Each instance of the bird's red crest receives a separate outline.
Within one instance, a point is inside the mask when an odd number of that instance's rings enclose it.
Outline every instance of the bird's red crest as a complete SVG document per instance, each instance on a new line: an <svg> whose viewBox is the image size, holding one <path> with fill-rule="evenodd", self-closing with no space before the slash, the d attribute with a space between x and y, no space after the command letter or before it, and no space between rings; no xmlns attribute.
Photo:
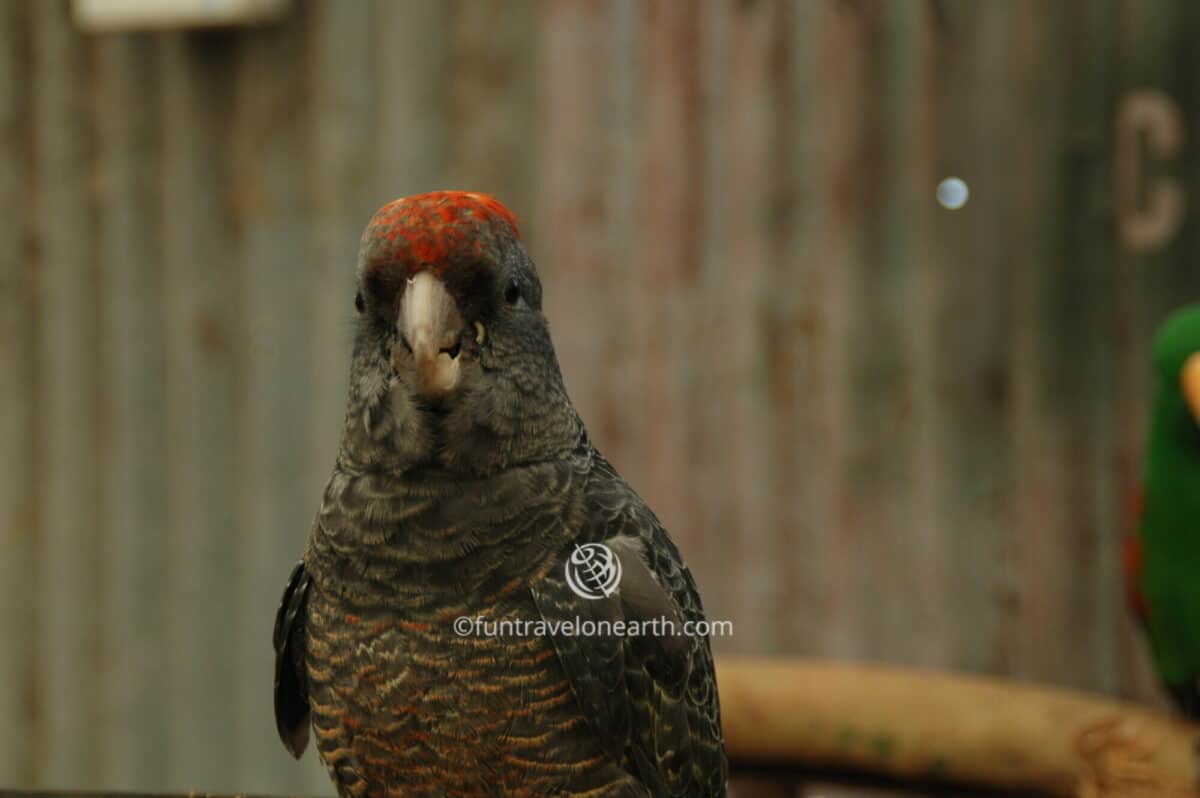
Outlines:
<svg viewBox="0 0 1200 798"><path fill-rule="evenodd" d="M451 262L465 260L495 262L500 244L507 238L520 238L515 215L494 197L479 193L456 191L439 191L397 199L380 208L369 222L363 236L361 248L361 265L367 271L387 265L400 265L407 275L425 267L440 272Z"/></svg>

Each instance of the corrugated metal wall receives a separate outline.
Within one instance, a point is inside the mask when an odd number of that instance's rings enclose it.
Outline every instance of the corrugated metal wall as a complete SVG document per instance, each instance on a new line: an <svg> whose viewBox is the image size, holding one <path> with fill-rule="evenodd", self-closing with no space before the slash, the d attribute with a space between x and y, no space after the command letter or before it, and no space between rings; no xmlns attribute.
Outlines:
<svg viewBox="0 0 1200 798"><path fill-rule="evenodd" d="M312 754L295 766L275 739L270 710L270 623L285 576L301 550L336 443L344 391L356 236L374 208L392 197L445 186L493 191L518 212L546 283L547 305L569 386L597 441L674 532L702 584L711 616L735 620L737 634L718 649L857 657L977 670L1146 698L1151 692L1143 656L1120 608L1117 546L1126 488L1137 479L1151 328L1171 306L1200 297L1199 228L1191 222L1132 248L1117 245L1117 209L1142 205L1140 187L1112 192L1118 106L1137 87L1162 88L1188 113L1200 106L1200 12L1189 0L1036 2L466 2L297 2L285 25L234 31L85 36L74 30L64 3L3 0L0 20L0 782L16 786L330 792ZM1160 162L1132 137L1143 182L1175 178L1187 190L1200 180L1191 148ZM936 206L933 187L949 173L965 177L974 195L957 213Z"/></svg>

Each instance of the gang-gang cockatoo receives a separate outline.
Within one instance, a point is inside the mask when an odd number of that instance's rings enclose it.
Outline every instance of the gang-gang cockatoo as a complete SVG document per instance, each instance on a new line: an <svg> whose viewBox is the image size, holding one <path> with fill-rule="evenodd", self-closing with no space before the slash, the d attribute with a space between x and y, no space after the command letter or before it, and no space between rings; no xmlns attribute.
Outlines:
<svg viewBox="0 0 1200 798"><path fill-rule="evenodd" d="M565 389L542 308L542 286L509 209L483 194L446 191L398 199L376 212L362 237L357 272L357 311L348 404L337 458L305 551L287 586L275 628L277 728L287 749L299 757L311 731L341 796L614 796L711 798L726 795L726 764L709 639L683 630L704 616L694 580L656 516L593 446ZM518 621L663 621L677 624L673 634L487 634L455 627L460 618ZM620 562L620 583L610 592L585 598L570 584L568 559L588 544L603 543Z"/></svg>

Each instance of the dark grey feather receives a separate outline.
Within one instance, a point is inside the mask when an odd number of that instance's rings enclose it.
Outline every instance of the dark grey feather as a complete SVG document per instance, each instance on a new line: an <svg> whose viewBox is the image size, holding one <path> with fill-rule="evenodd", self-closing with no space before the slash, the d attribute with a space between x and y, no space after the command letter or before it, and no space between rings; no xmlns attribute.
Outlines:
<svg viewBox="0 0 1200 798"><path fill-rule="evenodd" d="M307 680L303 655L303 614L311 580L301 561L293 569L276 615L273 637L275 653L274 708L278 734L286 749L297 759L303 754L309 740L310 714Z"/></svg>

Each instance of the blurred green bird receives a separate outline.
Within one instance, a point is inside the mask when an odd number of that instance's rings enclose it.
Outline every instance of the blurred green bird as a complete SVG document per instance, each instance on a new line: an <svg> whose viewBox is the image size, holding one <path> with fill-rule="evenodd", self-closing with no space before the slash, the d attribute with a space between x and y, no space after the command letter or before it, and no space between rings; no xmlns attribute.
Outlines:
<svg viewBox="0 0 1200 798"><path fill-rule="evenodd" d="M1182 712L1194 719L1200 719L1200 305L1192 305L1172 315L1159 329L1154 344L1155 388L1147 451L1143 500L1136 532L1126 541L1125 564L1129 602L1146 631L1159 677Z"/></svg>

